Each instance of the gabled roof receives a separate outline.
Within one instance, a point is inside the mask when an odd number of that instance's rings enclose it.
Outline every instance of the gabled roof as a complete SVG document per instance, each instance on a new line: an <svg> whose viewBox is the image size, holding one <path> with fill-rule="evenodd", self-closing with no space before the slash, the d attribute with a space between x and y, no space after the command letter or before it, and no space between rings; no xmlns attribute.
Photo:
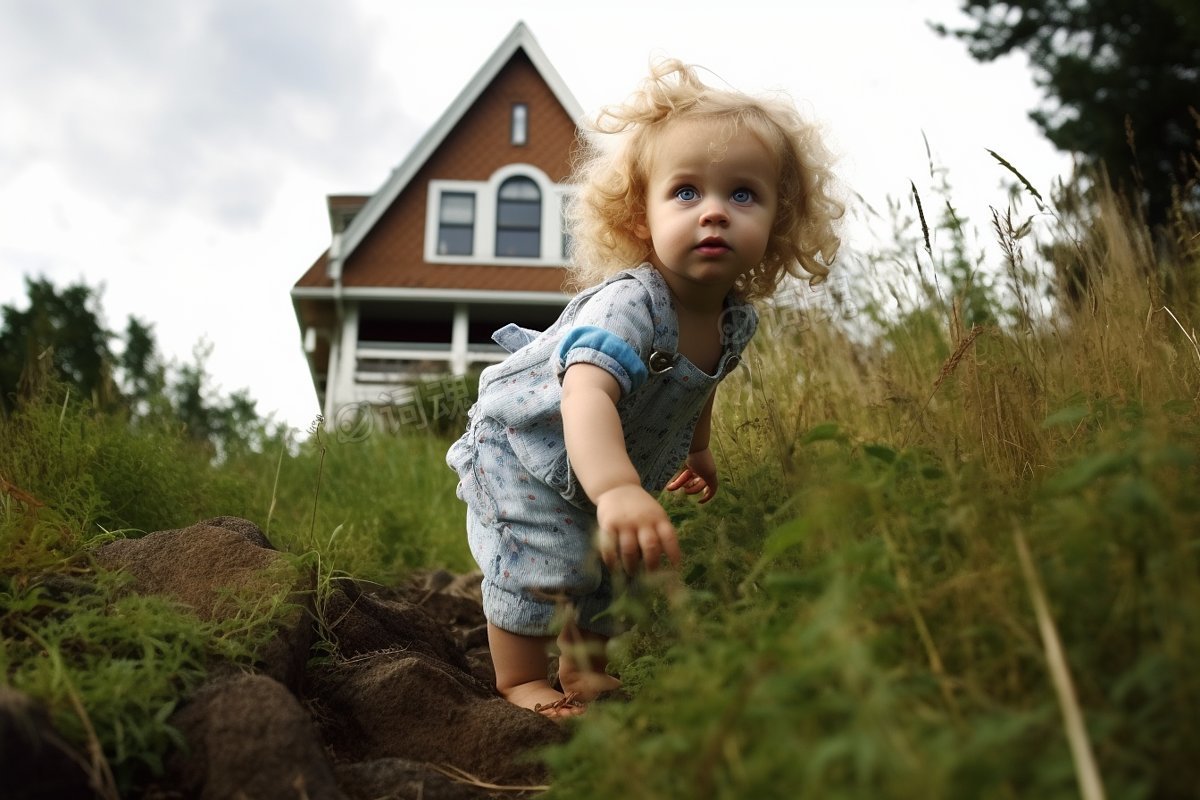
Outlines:
<svg viewBox="0 0 1200 800"><path fill-rule="evenodd" d="M344 233L336 257L329 258L329 276L340 279L341 265L362 241L425 163L517 51L522 49L572 120L577 121L583 116L583 110L524 23L519 21L503 42L468 83L439 119L423 136L402 163L395 168L386 182L367 202Z"/></svg>

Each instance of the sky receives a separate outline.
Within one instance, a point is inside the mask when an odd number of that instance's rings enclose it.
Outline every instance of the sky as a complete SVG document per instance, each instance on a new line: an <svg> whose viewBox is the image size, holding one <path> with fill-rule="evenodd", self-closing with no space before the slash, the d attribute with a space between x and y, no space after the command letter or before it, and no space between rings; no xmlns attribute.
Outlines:
<svg viewBox="0 0 1200 800"><path fill-rule="evenodd" d="M0 303L25 308L25 276L47 278L60 288L80 281L98 289L107 325L120 332L131 314L150 324L165 359L189 363L198 344L211 348L206 367L221 394L245 388L263 413L303 431L319 412L289 294L291 286L330 243L325 195L375 192L519 21L524 21L587 114L625 98L643 77L652 58L669 56L700 65L724 82L749 92L784 91L825 130L842 181L876 210L886 209L889 197L908 203L910 181L931 193L930 159L947 170L959 214L985 227L991 205L1002 205L1008 175L986 152L995 149L1044 192L1070 161L1049 144L1026 115L1041 99L1022 56L979 65L959 41L935 35L928 22L961 23L956 0L743 0L736 2L624 0L579 4L550 0L441 0L435 3L389 0L0 0ZM890 230L889 223L860 213L847 244L864 250Z"/></svg>

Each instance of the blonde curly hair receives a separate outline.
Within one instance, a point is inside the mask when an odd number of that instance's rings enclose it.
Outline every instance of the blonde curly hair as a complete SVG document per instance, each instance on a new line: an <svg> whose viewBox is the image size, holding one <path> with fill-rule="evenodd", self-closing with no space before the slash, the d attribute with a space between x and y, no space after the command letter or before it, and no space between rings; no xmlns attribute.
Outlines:
<svg viewBox="0 0 1200 800"><path fill-rule="evenodd" d="M758 137L777 157L779 165L778 208L763 261L740 278L733 291L749 302L771 296L786 273L800 278L803 269L812 285L824 280L841 242L834 227L845 208L832 194L834 179L829 166L832 158L819 137L816 126L802 119L790 101L774 97L755 97L737 91L711 88L700 81L695 68L670 58L653 64L650 75L623 105L605 107L581 137L575 158L572 182L577 188L567 207L567 224L571 236L569 282L574 288L586 288L623 269L645 262L650 254L650 244L635 232L645 218L649 162L656 137L670 124L688 120L724 123L734 132L745 129Z"/></svg>

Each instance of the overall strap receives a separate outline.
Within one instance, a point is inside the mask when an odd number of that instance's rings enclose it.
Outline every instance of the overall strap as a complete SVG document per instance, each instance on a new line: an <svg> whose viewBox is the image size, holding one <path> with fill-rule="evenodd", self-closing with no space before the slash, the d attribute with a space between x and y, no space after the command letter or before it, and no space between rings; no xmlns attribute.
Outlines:
<svg viewBox="0 0 1200 800"><path fill-rule="evenodd" d="M666 320L674 320L676 316L673 309L669 289L659 273L648 263L643 263L640 267L622 274L640 281L650 298L652 319L663 323L654 325L651 353L647 359L647 367L652 374L659 374L673 369L677 356L678 336L677 324L666 324Z"/></svg>

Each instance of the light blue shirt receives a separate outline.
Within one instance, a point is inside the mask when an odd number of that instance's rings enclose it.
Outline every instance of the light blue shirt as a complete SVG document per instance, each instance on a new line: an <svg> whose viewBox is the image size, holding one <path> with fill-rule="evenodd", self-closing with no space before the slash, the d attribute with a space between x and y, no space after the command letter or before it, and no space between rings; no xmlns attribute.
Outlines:
<svg viewBox="0 0 1200 800"><path fill-rule="evenodd" d="M512 354L504 361L485 369L481 375L478 400L469 413L471 419L487 418L502 426L514 454L529 474L554 489L566 500L588 511L595 509L577 483L567 458L561 414L561 380L569 365L588 362L611 373L622 391L617 405L628 454L647 491L657 494L686 461L696 424L714 388L737 364L758 323L751 305L729 297L721 319L722 354L715 374L709 375L676 352L679 325L669 289L658 271L648 264L619 273L574 297L554 324L541 334L511 324L497 331L492 338ZM461 474L471 461L469 432L448 452L448 462Z"/></svg>

